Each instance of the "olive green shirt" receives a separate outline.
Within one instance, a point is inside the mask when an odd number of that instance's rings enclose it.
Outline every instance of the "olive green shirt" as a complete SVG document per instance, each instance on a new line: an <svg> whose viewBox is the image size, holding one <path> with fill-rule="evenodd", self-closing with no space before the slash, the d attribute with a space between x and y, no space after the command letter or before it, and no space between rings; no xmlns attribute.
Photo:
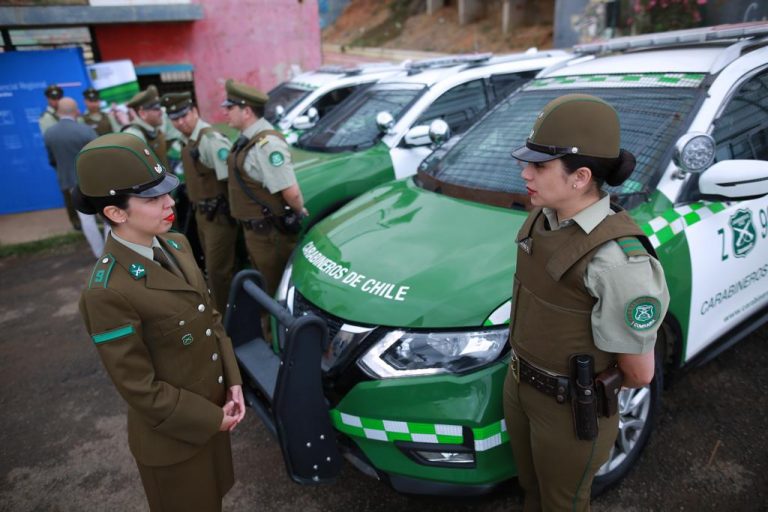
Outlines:
<svg viewBox="0 0 768 512"><path fill-rule="evenodd" d="M669 304L669 295L662 266L658 260L651 256L627 256L616 241L610 241L601 246L588 264L584 277L585 289L598 300L592 311L591 320L595 345L603 351L615 353L644 354L654 349L657 329L635 330L626 321L627 310L638 298L649 297L657 299L662 309L654 314L663 319ZM542 208L552 231L577 223L587 235L609 215L613 214L610 208L610 197L604 193L599 201L580 211L572 218L559 221L554 210Z"/></svg>
<svg viewBox="0 0 768 512"><path fill-rule="evenodd" d="M270 134L250 150L244 161L244 170L248 176L264 185L273 195L295 184L296 180L290 152L287 143L279 137ZM258 133L265 130L275 130L269 122L262 118L244 130L242 135L249 139Z"/></svg>
<svg viewBox="0 0 768 512"><path fill-rule="evenodd" d="M219 181L226 180L228 176L227 158L229 154L231 143L228 138L218 131L208 131L198 143L199 159L204 166L215 170L216 176ZM190 137L187 137L182 134L181 139L186 145L191 140L198 140L202 129L209 127L209 123L199 119Z"/></svg>
<svg viewBox="0 0 768 512"><path fill-rule="evenodd" d="M178 265L174 256L166 251L158 241L157 237L153 237L152 246L148 247L125 240L120 237L113 231L111 231L111 235L116 241L151 261L160 266L160 263L155 260L153 250L155 247L159 247L161 251L165 254L168 259Z"/></svg>
<svg viewBox="0 0 768 512"><path fill-rule="evenodd" d="M137 116L130 124L133 125L137 125L141 126L151 133L161 131L160 128L152 126L147 123ZM143 141L148 142L145 137L143 132L135 126L130 126L124 130L124 133L129 133L133 135L137 136L143 140ZM165 140L168 140L167 136Z"/></svg>

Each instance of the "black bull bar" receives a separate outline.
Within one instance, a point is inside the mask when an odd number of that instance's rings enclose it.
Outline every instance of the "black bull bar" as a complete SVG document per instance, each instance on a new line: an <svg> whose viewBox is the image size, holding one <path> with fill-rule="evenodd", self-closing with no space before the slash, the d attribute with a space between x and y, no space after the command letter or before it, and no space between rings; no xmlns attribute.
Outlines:
<svg viewBox="0 0 768 512"><path fill-rule="evenodd" d="M243 390L246 402L258 415L265 425L278 439L289 476L297 483L306 484L328 483L334 480L341 470L341 458L323 390L320 362L322 353L328 346L328 332L326 324L318 317L310 314L294 318L287 309L263 291L263 280L260 273L254 270L242 270L234 278L230 291L224 326L231 339L244 382ZM261 319L263 312L270 313L285 330L284 347L280 355L276 354L264 336Z"/></svg>

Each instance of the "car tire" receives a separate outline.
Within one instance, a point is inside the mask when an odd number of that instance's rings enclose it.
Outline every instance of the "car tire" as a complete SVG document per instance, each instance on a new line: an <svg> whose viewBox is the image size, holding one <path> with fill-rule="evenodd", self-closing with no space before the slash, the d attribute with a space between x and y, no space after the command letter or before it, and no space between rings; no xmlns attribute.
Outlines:
<svg viewBox="0 0 768 512"><path fill-rule="evenodd" d="M619 433L610 454L609 459L597 472L593 481L591 493L593 498L599 495L622 480L635 464L648 441L661 405L661 395L663 387L663 358L657 350L655 361L654 377L650 384L642 388L622 390L619 397Z"/></svg>

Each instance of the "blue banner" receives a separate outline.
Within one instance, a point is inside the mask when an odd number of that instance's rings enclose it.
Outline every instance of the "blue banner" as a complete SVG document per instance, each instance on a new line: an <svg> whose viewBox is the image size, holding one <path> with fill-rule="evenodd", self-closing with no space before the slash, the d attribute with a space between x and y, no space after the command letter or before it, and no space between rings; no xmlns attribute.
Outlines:
<svg viewBox="0 0 768 512"><path fill-rule="evenodd" d="M2 187L0 191L0 214L55 208L63 206L63 201L54 170L49 164L42 136L39 130L38 119L48 105L43 91L49 84L58 84L64 90L64 95L74 98L84 111L82 91L90 85L80 48L45 51L16 51L0 53L0 143Z"/></svg>

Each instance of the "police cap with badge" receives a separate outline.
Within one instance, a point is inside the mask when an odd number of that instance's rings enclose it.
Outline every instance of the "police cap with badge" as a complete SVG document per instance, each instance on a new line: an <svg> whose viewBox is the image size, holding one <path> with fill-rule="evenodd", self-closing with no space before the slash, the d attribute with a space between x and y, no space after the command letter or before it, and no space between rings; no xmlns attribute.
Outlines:
<svg viewBox="0 0 768 512"><path fill-rule="evenodd" d="M568 155L578 155L602 158L618 158L620 153L620 134L619 119L615 110L603 100L594 96L583 94L567 94L549 102L539 114L526 144L512 152L512 157L525 162L543 162L556 159Z"/></svg>
<svg viewBox="0 0 768 512"><path fill-rule="evenodd" d="M50 84L52 85L47 86L45 90L44 89L44 94L47 98L52 99L61 99L63 96L63 91L61 87L55 84Z"/></svg>
<svg viewBox="0 0 768 512"><path fill-rule="evenodd" d="M159 109L161 105L159 94L156 86L151 85L146 89L135 94L126 104L127 106L136 110L140 108L147 110L155 109Z"/></svg>
<svg viewBox="0 0 768 512"><path fill-rule="evenodd" d="M85 197L101 198L119 195L132 195L140 197L156 197L169 193L179 185L179 178L168 171L157 157L141 138L129 133L114 133L99 137L86 145L77 155L76 164L79 192Z"/></svg>
<svg viewBox="0 0 768 512"><path fill-rule="evenodd" d="M169 93L163 95L161 101L162 106L164 107L168 116L171 120L176 120L186 115L190 111L193 106L192 94L188 91L185 92Z"/></svg>
<svg viewBox="0 0 768 512"><path fill-rule="evenodd" d="M92 87L89 87L83 91L83 95L84 99L91 101L98 101L100 100L100 96L99 91Z"/></svg>
<svg viewBox="0 0 768 512"><path fill-rule="evenodd" d="M236 81L232 79L228 79L225 83L225 89L227 94L227 98L221 105L222 107L241 106L261 107L266 104L269 98L267 94L249 85Z"/></svg>

